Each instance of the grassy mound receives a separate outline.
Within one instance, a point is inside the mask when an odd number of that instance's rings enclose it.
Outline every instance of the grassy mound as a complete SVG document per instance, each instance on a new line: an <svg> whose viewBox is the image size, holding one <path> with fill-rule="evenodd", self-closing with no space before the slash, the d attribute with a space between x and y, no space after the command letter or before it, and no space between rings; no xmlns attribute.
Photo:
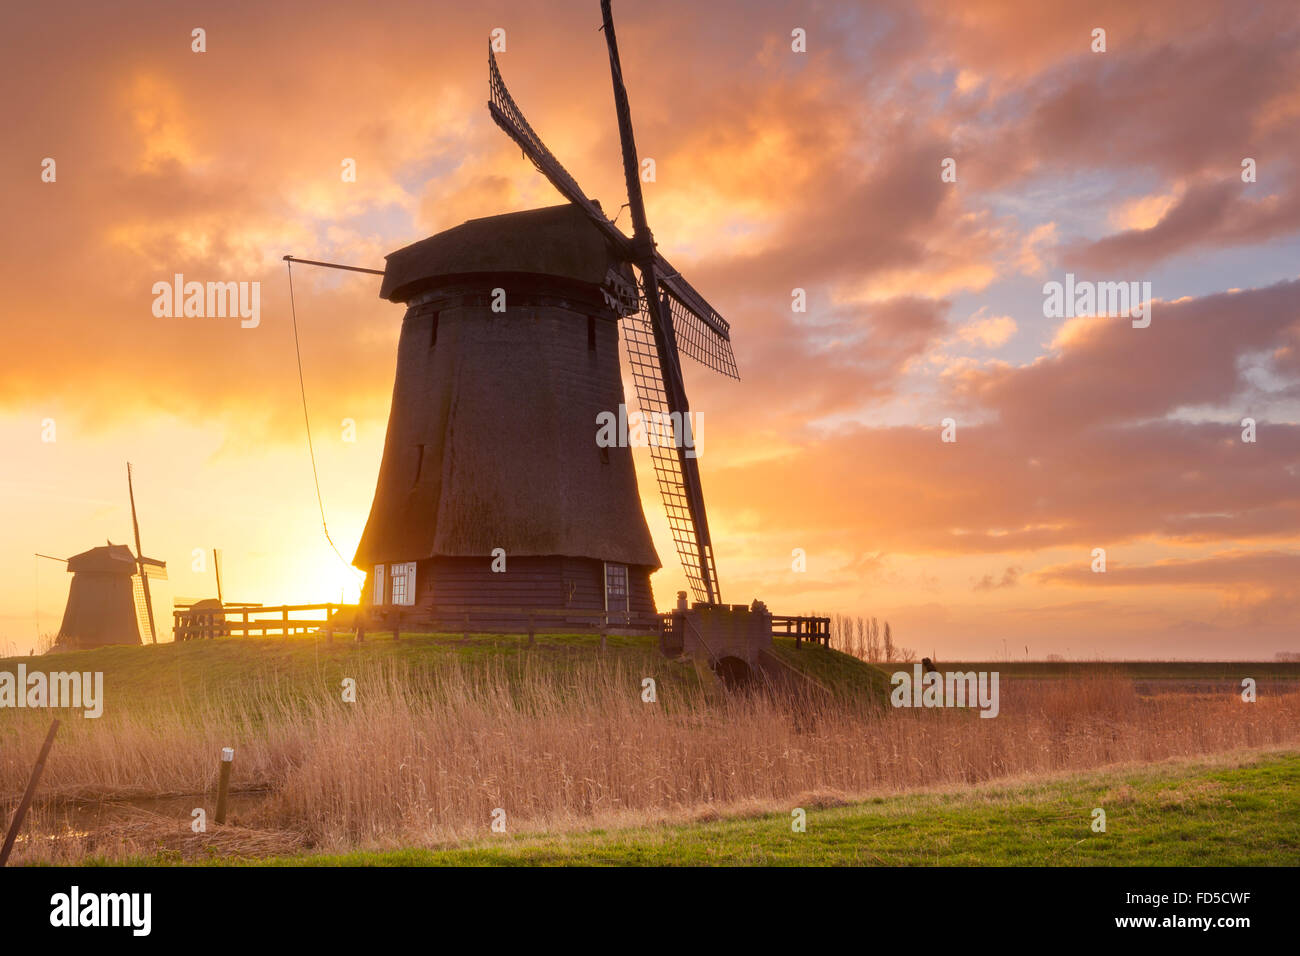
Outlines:
<svg viewBox="0 0 1300 956"><path fill-rule="evenodd" d="M269 638L236 637L142 646L114 646L47 656L0 659L0 670L15 672L20 662L30 671L102 671L105 675L105 692L109 701L181 705L198 698L245 695L254 684L273 680L286 694L301 695L337 687L340 680L368 664L394 664L415 671L462 665L471 671L521 673L532 667L562 673L598 659L634 668L664 685L699 684L697 669L664 659L653 637L609 636L602 651L598 635L539 635L530 647L524 634L492 635L403 634L399 642L389 634L373 633L360 645L350 637L338 637L331 643L314 634ZM806 643L796 651L793 639L777 638L773 651L783 662L843 698L887 699L889 687L885 671L842 653Z"/></svg>
<svg viewBox="0 0 1300 956"><path fill-rule="evenodd" d="M794 638L775 638L771 652L780 660L824 687L839 699L887 703L891 688L889 675L880 665L870 664L850 655L816 644L805 642L797 648Z"/></svg>

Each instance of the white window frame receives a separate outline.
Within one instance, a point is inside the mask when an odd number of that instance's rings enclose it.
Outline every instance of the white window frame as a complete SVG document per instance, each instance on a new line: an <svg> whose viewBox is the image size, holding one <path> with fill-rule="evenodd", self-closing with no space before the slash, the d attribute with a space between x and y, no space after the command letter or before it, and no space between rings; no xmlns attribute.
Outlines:
<svg viewBox="0 0 1300 956"><path fill-rule="evenodd" d="M372 580L373 587L372 602L375 606L383 606L386 602L385 598L387 594L386 585L386 566L382 564L378 564L373 567Z"/></svg>
<svg viewBox="0 0 1300 956"><path fill-rule="evenodd" d="M412 606L415 602L416 574L416 562L406 562L389 565L389 584L390 604L397 606ZM399 580L403 593L400 600L397 593Z"/></svg>
<svg viewBox="0 0 1300 956"><path fill-rule="evenodd" d="M605 562L603 587L604 595L604 606L607 613L613 610L617 613L630 613L630 576L628 572L628 566L624 564ZM622 601L623 607L616 609L610 609L610 571L613 567L622 571Z"/></svg>

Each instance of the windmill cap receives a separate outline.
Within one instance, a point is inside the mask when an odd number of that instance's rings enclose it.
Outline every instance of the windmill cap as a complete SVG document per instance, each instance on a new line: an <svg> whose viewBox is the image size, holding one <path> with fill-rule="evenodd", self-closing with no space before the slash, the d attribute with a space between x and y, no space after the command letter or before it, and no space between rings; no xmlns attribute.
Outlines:
<svg viewBox="0 0 1300 956"><path fill-rule="evenodd" d="M614 255L607 241L583 211L573 203L474 219L388 254L380 296L394 302L406 302L421 292L464 278L489 274L526 274L556 277L595 286L602 285L611 266L624 271L631 280L630 269Z"/></svg>
<svg viewBox="0 0 1300 956"><path fill-rule="evenodd" d="M136 559L129 547L125 545L110 545L100 546L70 557L67 562L67 571L72 572L100 572L130 574L136 572ZM142 559L145 564L161 568L166 566L164 562L146 557Z"/></svg>

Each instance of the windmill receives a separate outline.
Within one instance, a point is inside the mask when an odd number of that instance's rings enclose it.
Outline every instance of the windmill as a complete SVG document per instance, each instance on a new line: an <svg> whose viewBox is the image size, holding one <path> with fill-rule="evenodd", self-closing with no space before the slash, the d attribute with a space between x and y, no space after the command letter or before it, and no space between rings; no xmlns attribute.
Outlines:
<svg viewBox="0 0 1300 956"><path fill-rule="evenodd" d="M689 406L682 378L679 352L722 374L738 379L728 323L658 251L646 217L638 169L639 163L609 0L601 0L603 27L607 44L633 234L628 238L586 194L550 151L525 118L504 84L489 40L490 116L567 200L583 212L621 258L638 270L640 288L635 310L627 310L622 325L640 410L688 429L685 440L651 444L652 460L675 546L696 601L714 605L721 600L697 459L691 449Z"/></svg>
<svg viewBox="0 0 1300 956"><path fill-rule="evenodd" d="M533 130L507 90L489 42L489 110L492 117L568 201L562 205L471 220L388 254L384 271L288 257L291 304L293 262L383 276L380 297L405 304L390 415L373 503L352 563L368 573L361 600L367 614L397 615L404 624L469 627L469 611L501 615L473 620L489 629L520 630L533 611L560 615L563 626L590 624L593 612L641 632L660 629L649 577L660 565L643 513L628 441L603 447L595 428L601 415L626 412L617 340L623 338L641 415L660 427L648 445L674 544L698 606L723 608L680 359L682 354L727 377L738 378L728 323L656 249L641 196L637 156L609 2L602 4L632 226L630 238L582 191Z"/></svg>
<svg viewBox="0 0 1300 956"><path fill-rule="evenodd" d="M150 581L168 581L165 562L144 556L141 550L139 525L134 496L132 465L127 463L128 487L136 549L134 555L128 545L116 545L110 542L65 559L39 553L36 558L58 561L73 575L68 598L54 649L86 648L109 644L142 644L146 636L151 644L157 641Z"/></svg>

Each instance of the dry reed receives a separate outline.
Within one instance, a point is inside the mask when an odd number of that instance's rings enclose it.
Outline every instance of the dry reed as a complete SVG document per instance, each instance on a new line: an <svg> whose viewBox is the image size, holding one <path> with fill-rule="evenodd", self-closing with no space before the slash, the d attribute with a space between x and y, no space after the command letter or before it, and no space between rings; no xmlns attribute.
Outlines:
<svg viewBox="0 0 1300 956"><path fill-rule="evenodd" d="M587 662L561 673L539 668L512 675L502 670L460 667L415 670L391 662L358 668L356 703L343 703L335 692L303 696L271 676L252 678L239 696L206 699L183 710L141 704L107 709L102 719L66 721L42 779L43 804L34 815L15 862L57 861L175 851L186 857L202 852L253 856L302 848L337 850L444 844L487 834L493 810L503 808L511 833L716 816L723 811L804 799L831 801L930 787L1295 743L1300 737L1300 694L1290 692L1245 705L1236 694L1139 697L1130 680L1108 677L1001 683L1001 715L990 720L964 710L890 710L755 694L718 699L686 686L661 687L661 703L642 703L640 674L616 660ZM0 722L0 808L13 809L49 715L10 710ZM235 746L234 788L269 791L263 799L234 797L234 825L191 834L189 806L210 806L218 752L221 746ZM181 794L167 813L86 816L60 811L74 800L126 800Z"/></svg>

